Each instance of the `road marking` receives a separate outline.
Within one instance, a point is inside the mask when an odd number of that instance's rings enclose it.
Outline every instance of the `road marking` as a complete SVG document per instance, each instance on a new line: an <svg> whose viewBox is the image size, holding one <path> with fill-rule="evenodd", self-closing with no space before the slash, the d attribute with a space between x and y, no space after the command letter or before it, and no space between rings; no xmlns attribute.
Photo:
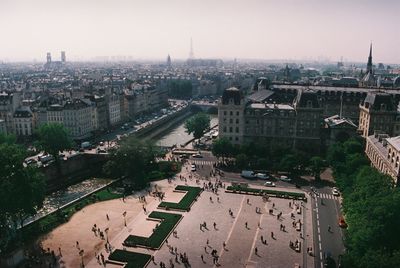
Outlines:
<svg viewBox="0 0 400 268"><path fill-rule="evenodd" d="M320 258L322 264L322 252L320 252Z"/></svg>
<svg viewBox="0 0 400 268"><path fill-rule="evenodd" d="M250 262L251 260L252 254L255 246L256 240L257 242L258 235L260 228L257 227L257 230L253 240L252 246L251 248L247 262ZM260 218L260 227L261 225L263 213Z"/></svg>
<svg viewBox="0 0 400 268"><path fill-rule="evenodd" d="M318 213L316 219L317 217L317 221L319 221L319 215Z"/></svg>
<svg viewBox="0 0 400 268"><path fill-rule="evenodd" d="M320 233L319 221L318 223L317 221L318 229L318 233Z"/></svg>
<svg viewBox="0 0 400 268"><path fill-rule="evenodd" d="M243 206L244 200L245 200L245 196L243 196L242 200L238 213L237 213L233 224L231 228L227 238L225 242L226 244L227 246L228 244L228 242L235 226L238 219ZM225 250L224 249L222 245L222 248L220 250L221 254L220 255L220 259L222 259L222 256ZM214 265L213 267L215 268L218 266Z"/></svg>
<svg viewBox="0 0 400 268"><path fill-rule="evenodd" d="M320 240L319 242L319 247L321 253L322 251L322 245Z"/></svg>
<svg viewBox="0 0 400 268"><path fill-rule="evenodd" d="M319 240L319 243L321 243L321 237L319 232L318 236Z"/></svg>

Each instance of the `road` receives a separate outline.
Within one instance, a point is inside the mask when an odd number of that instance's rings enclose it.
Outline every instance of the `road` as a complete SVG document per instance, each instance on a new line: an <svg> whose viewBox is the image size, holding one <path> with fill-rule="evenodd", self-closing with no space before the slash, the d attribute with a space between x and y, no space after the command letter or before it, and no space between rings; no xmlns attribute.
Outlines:
<svg viewBox="0 0 400 268"><path fill-rule="evenodd" d="M315 264L316 267L324 267L325 254L329 253L338 265L338 256L344 253L343 234L343 230L338 225L338 219L341 214L340 205L340 197L337 197L332 194L332 188L326 186L316 190L318 194L315 199L312 199L313 219L315 243L314 244L316 261ZM331 227L331 231L328 230L329 226Z"/></svg>

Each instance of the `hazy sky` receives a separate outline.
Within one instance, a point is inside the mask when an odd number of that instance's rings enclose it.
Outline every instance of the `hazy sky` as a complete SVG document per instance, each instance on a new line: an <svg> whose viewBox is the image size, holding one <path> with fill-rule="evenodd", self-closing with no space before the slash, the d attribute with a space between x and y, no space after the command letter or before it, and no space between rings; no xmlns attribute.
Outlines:
<svg viewBox="0 0 400 268"><path fill-rule="evenodd" d="M66 50L68 60L88 59L98 56L111 56L124 55L136 58L165 59L168 53L174 58L187 59L192 38L196 58L216 57L221 58L298 59L316 59L322 56L335 61L342 57L349 60L366 61L371 40L374 47L374 62L400 63L400 0L244 0L240 1L234 0L0 0L0 59L13 60L36 60L44 61L46 52L51 52L54 60L59 60L61 50Z"/></svg>

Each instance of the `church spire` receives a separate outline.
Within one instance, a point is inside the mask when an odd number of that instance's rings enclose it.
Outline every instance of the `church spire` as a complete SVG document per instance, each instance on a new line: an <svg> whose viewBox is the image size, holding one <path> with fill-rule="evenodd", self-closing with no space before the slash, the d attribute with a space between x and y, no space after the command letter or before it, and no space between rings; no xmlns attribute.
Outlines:
<svg viewBox="0 0 400 268"><path fill-rule="evenodd" d="M367 73L372 73L372 42L370 45L370 51L368 59L367 68Z"/></svg>

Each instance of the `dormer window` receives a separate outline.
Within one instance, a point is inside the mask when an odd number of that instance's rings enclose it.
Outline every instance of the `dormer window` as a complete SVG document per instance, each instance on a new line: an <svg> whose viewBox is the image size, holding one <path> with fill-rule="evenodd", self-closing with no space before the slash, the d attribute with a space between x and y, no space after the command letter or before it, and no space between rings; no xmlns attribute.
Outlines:
<svg viewBox="0 0 400 268"><path fill-rule="evenodd" d="M312 106L312 102L313 101L309 100L307 102L307 108L312 108L313 104Z"/></svg>
<svg viewBox="0 0 400 268"><path fill-rule="evenodd" d="M386 110L386 104L382 103L381 106L381 110L384 110L382 111Z"/></svg>

